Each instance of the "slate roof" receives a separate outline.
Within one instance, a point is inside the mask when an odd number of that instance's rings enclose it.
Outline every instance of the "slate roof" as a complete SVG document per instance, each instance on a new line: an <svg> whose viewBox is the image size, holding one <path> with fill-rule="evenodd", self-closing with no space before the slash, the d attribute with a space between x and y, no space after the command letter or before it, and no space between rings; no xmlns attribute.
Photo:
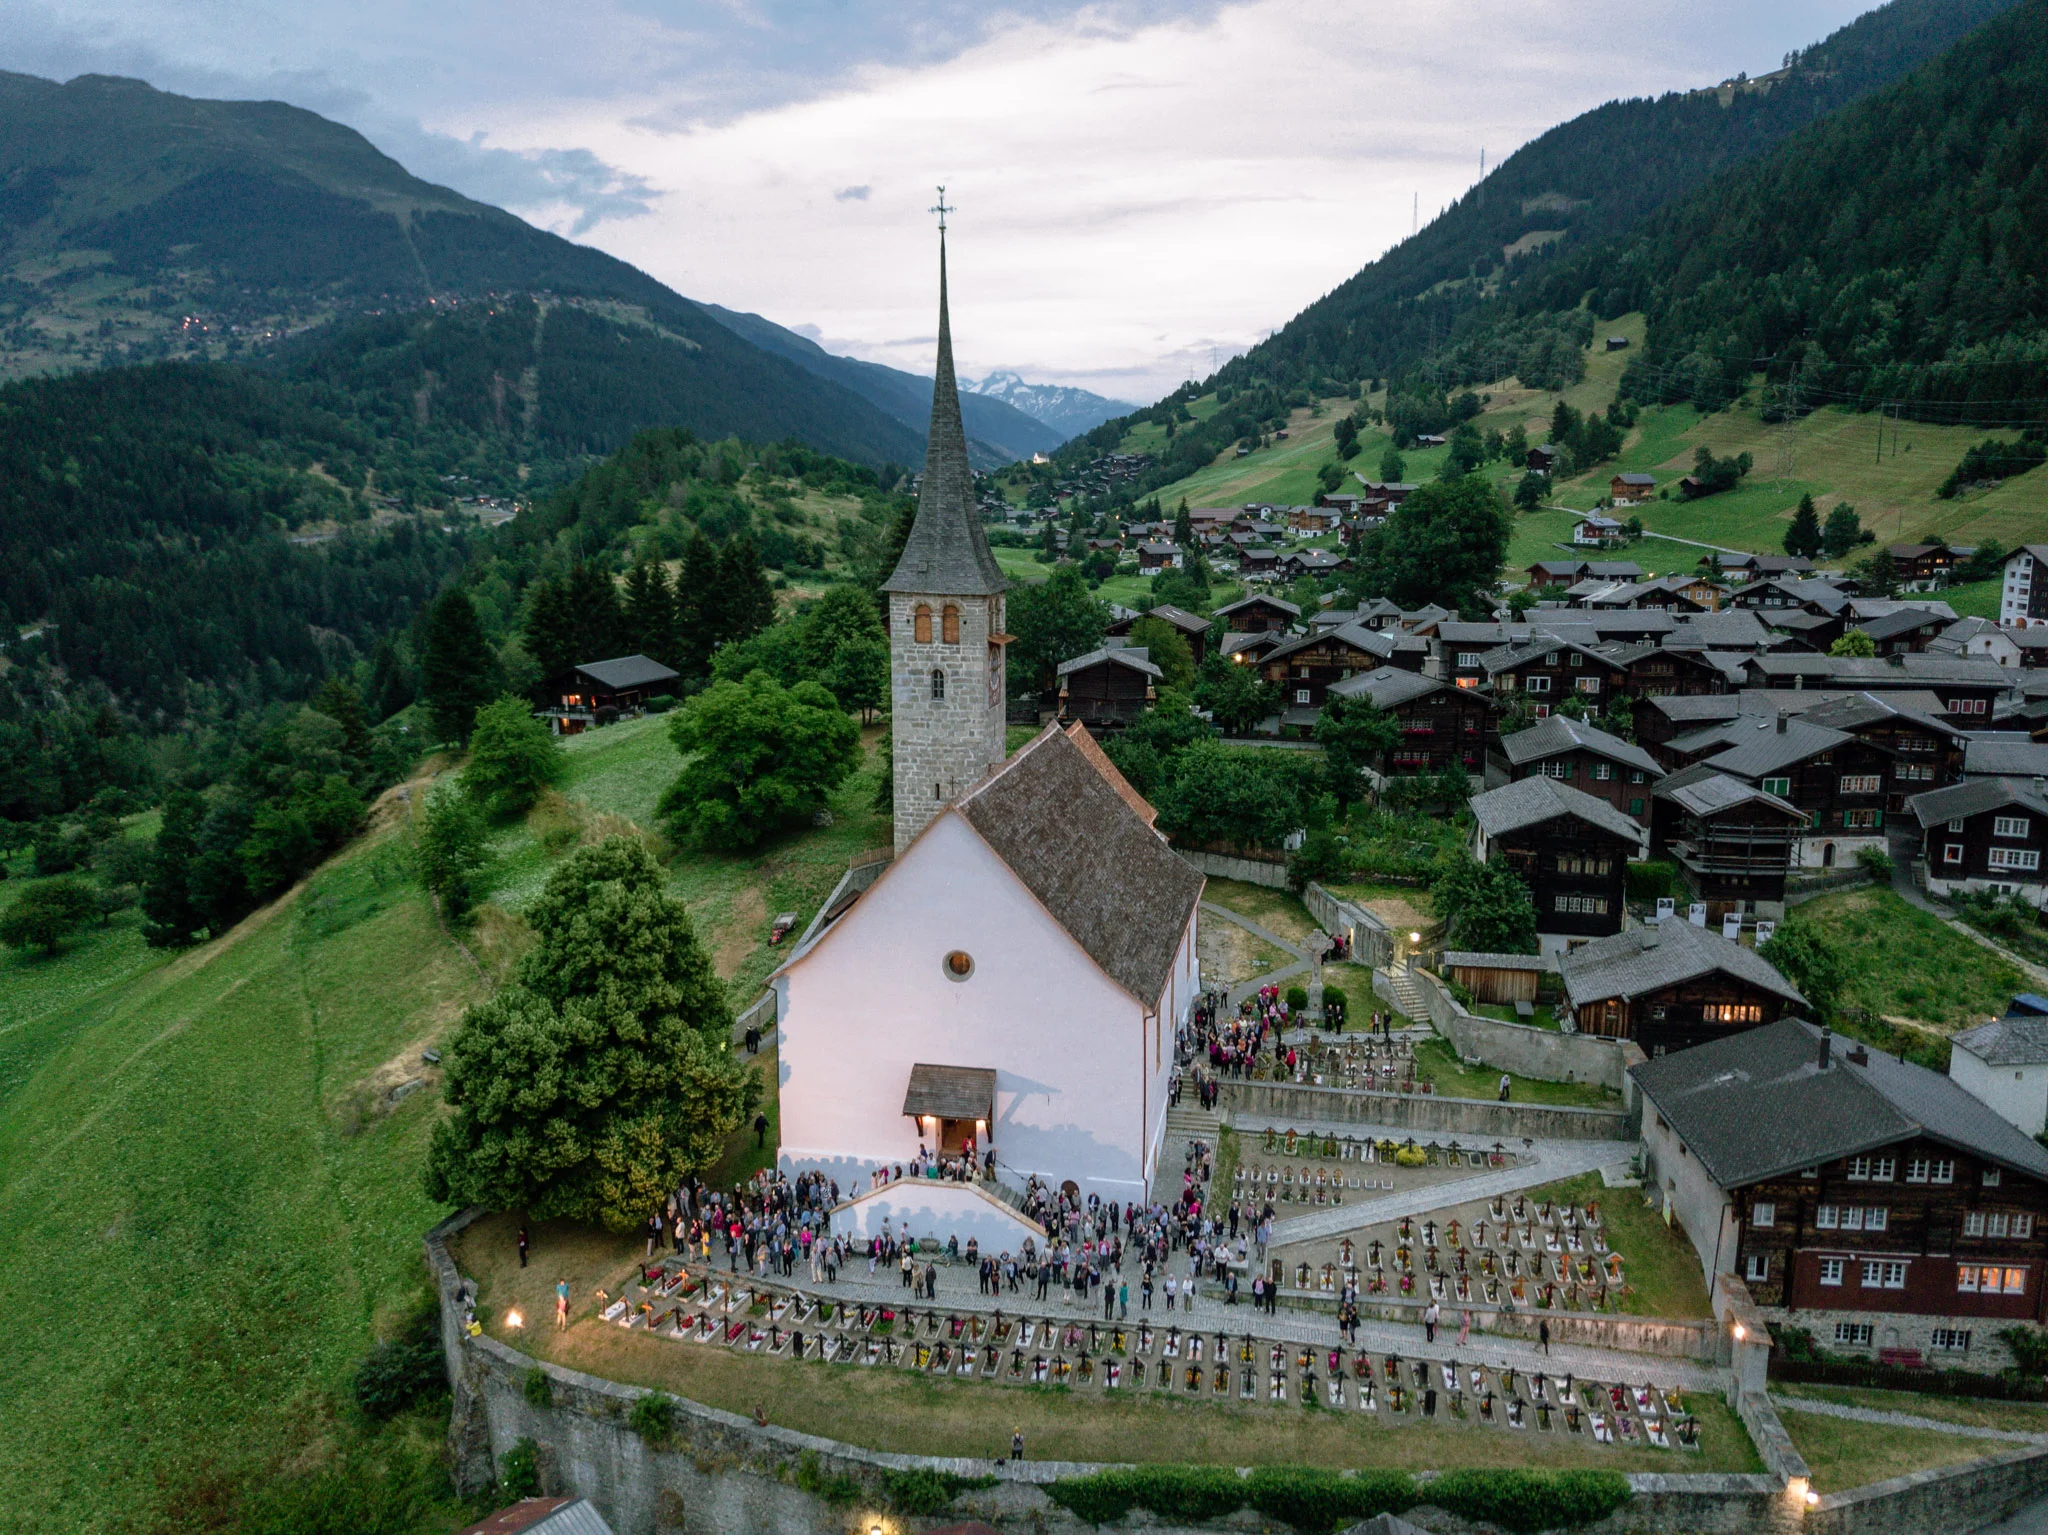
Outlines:
<svg viewBox="0 0 2048 1535"><path fill-rule="evenodd" d="M1278 659L1332 639L1336 639L1380 660L1390 659L1396 648L1396 640L1385 633L1369 629L1353 621L1328 629L1286 639L1268 655L1267 659Z"/></svg>
<svg viewBox="0 0 2048 1535"><path fill-rule="evenodd" d="M1922 1135L2039 1179L2048 1179L2048 1152L1947 1077L1840 1038L1831 1041L1831 1067L1818 1067L1819 1028L1802 1020L1788 1020L1645 1062L1631 1070L1637 1084L1721 1188L1730 1188ZM1856 1065L1847 1058L1850 1048L1864 1048L1868 1064Z"/></svg>
<svg viewBox="0 0 2048 1535"><path fill-rule="evenodd" d="M1280 598L1263 594L1253 594L1213 610L1216 616L1226 616L1246 607L1260 605L1278 608L1298 619L1302 612L1298 605Z"/></svg>
<svg viewBox="0 0 2048 1535"><path fill-rule="evenodd" d="M993 1069L916 1063L912 1066L902 1110L903 1114L961 1120L993 1120L997 1074Z"/></svg>
<svg viewBox="0 0 2048 1535"><path fill-rule="evenodd" d="M1721 773L1704 763L1695 765L1658 783L1651 791L1654 796L1676 804L1693 815L1708 817L1745 803L1760 802L1803 824L1806 816L1788 801Z"/></svg>
<svg viewBox="0 0 2048 1535"><path fill-rule="evenodd" d="M1555 967L1550 959L1542 955L1506 954L1481 951L1444 951L1441 957L1441 965L1446 968L1458 968L1524 971L1550 971Z"/></svg>
<svg viewBox="0 0 2048 1535"><path fill-rule="evenodd" d="M1773 965L1748 948L1709 929L1673 918L1653 926L1634 928L1590 942L1561 956L1559 970L1566 993L1575 1005L1617 997L1635 997L1720 971L1804 1007L1805 999Z"/></svg>
<svg viewBox="0 0 2048 1535"><path fill-rule="evenodd" d="M2016 1066L2048 1063L2048 1017L2021 1016L2003 1018L1954 1034L1950 1041L1990 1066Z"/></svg>
<svg viewBox="0 0 2048 1535"><path fill-rule="evenodd" d="M460 1531L457 1535L613 1535L612 1529L593 1504L579 1497L556 1496L523 1499Z"/></svg>
<svg viewBox="0 0 2048 1535"><path fill-rule="evenodd" d="M1782 731L1775 715L1744 715L1720 728L1724 739L1730 743L1727 749L1706 760L1718 771L1741 777L1756 777L1796 764L1853 739L1844 732L1811 725L1799 718L1785 718Z"/></svg>
<svg viewBox="0 0 2048 1535"><path fill-rule="evenodd" d="M1640 846L1644 833L1639 824L1605 801L1543 776L1533 776L1473 797L1469 806L1479 826L1489 840L1568 815Z"/></svg>
<svg viewBox="0 0 2048 1535"><path fill-rule="evenodd" d="M1145 647L1123 646L1108 646L1062 663L1057 668L1057 675L1063 678L1073 672L1091 667L1104 662L1120 665L1154 679L1163 677L1163 670L1149 660L1149 653Z"/></svg>
<svg viewBox="0 0 2048 1535"><path fill-rule="evenodd" d="M2024 777L2048 776L2048 743L2038 743L2016 732L2004 732L2002 737L1969 739L1965 747L1964 777L1997 776Z"/></svg>
<svg viewBox="0 0 2048 1535"><path fill-rule="evenodd" d="M1052 726L956 803L963 817L1102 970L1141 1003L1154 1006L1161 995L1204 884L1203 877L1168 847L1066 732Z"/></svg>
<svg viewBox="0 0 2048 1535"><path fill-rule="evenodd" d="M1073 721L1065 729L1068 737L1125 802L1149 826L1156 824L1157 812L1129 782L1102 749L1082 721Z"/></svg>
<svg viewBox="0 0 2048 1535"><path fill-rule="evenodd" d="M1855 628L1865 633L1874 641L1880 641L1935 625L1946 624L1952 620L1942 615L1925 609L1907 608L1867 618L1857 618L1852 621Z"/></svg>
<svg viewBox="0 0 2048 1535"><path fill-rule="evenodd" d="M1209 626L1209 621L1170 604L1158 604L1139 617L1156 617L1187 633L1205 633Z"/></svg>
<svg viewBox="0 0 2048 1535"><path fill-rule="evenodd" d="M940 290L937 360L926 458L919 488L917 511L900 560L881 590L892 592L985 596L1003 592L1008 586L988 544L980 519L960 409L950 333L944 237L941 233Z"/></svg>
<svg viewBox="0 0 2048 1535"><path fill-rule="evenodd" d="M1528 728L1503 737L1501 745L1510 762L1516 766L1576 749L1584 749L1659 778L1665 773L1663 767L1642 748L1609 733L1566 716L1556 714Z"/></svg>
<svg viewBox="0 0 2048 1535"><path fill-rule="evenodd" d="M1925 828L1991 811L2017 806L2036 814L2048 816L2048 797L2036 790L2031 779L1985 777L1967 779L1960 783L1913 796L1907 800L1907 808Z"/></svg>
<svg viewBox="0 0 2048 1535"><path fill-rule="evenodd" d="M606 688L621 691L679 679L679 672L638 653L627 656L581 664L573 668L577 673L590 678Z"/></svg>
<svg viewBox="0 0 2048 1535"><path fill-rule="evenodd" d="M1807 711L1804 717L1811 723L1852 732L1857 728L1892 718L1904 719L1942 736L1960 739L1965 733L1935 715L1907 706L1898 695L1883 695L1861 692L1827 701Z"/></svg>
<svg viewBox="0 0 2048 1535"><path fill-rule="evenodd" d="M2004 689L2013 686L2013 674L1990 658L1908 654L1887 658L1862 658L1780 653L1748 657L1744 664L1766 679L1781 677L1788 681L1797 676L1826 678L1825 684L1846 690L1868 687L1925 686L1933 684L1994 684Z"/></svg>
<svg viewBox="0 0 2048 1535"><path fill-rule="evenodd" d="M1285 637L1273 631L1262 631L1232 632L1226 633L1219 647L1219 653L1226 657L1247 651L1262 650L1266 652L1280 644ZM1264 659L1262 653L1254 659Z"/></svg>
<svg viewBox="0 0 2048 1535"><path fill-rule="evenodd" d="M1365 698L1383 711L1429 695L1450 686L1441 680L1397 668L1384 667L1368 673L1360 673L1333 684L1327 690L1327 694L1352 698Z"/></svg>
<svg viewBox="0 0 2048 1535"><path fill-rule="evenodd" d="M1752 649L1758 645L1771 643L1772 636L1753 611L1744 609L1693 614L1682 618L1667 642L1668 647L1720 649Z"/></svg>

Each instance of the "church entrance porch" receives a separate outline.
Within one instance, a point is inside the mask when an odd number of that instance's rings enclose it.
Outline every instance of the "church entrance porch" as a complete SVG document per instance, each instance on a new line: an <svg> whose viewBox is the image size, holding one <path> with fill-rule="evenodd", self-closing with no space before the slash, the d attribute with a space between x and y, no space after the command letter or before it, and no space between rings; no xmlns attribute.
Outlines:
<svg viewBox="0 0 2048 1535"><path fill-rule="evenodd" d="M912 1066L902 1112L917 1122L919 1140L943 1156L960 1156L970 1151L980 1160L988 1154L988 1130L994 1116L996 1073L993 1069L919 1063Z"/></svg>

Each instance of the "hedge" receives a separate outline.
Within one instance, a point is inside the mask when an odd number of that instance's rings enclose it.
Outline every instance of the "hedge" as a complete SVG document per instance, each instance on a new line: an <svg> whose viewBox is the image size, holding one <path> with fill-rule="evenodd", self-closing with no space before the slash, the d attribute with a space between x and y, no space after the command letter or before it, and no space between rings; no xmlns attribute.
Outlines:
<svg viewBox="0 0 2048 1535"><path fill-rule="evenodd" d="M1353 1474L1303 1468L1260 1468L1243 1477L1225 1467L1159 1466L1114 1469L1055 1482L1042 1489L1053 1501L1090 1525L1114 1523L1138 1507L1165 1518L1197 1521L1221 1518L1248 1507L1308 1535L1320 1535L1383 1513L1398 1514L1422 1502L1477 1522L1490 1522L1517 1534L1573 1526L1606 1518L1631 1497L1627 1478L1612 1472L1465 1471L1446 1473L1422 1485L1407 1473L1378 1470Z"/></svg>
<svg viewBox="0 0 2048 1535"><path fill-rule="evenodd" d="M1994 1374L1935 1368L1916 1368L1850 1360L1772 1359L1768 1370L1773 1381L1854 1387L1954 1397L2023 1401L2048 1401L2048 1380L2009 1372Z"/></svg>

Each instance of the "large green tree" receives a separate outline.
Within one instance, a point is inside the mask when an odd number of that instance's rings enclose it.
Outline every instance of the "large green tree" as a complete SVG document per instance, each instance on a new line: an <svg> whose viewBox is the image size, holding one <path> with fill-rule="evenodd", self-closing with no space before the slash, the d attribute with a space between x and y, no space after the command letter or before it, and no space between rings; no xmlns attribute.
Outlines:
<svg viewBox="0 0 2048 1535"><path fill-rule="evenodd" d="M73 877L58 877L31 884L0 916L0 943L15 948L37 947L52 955L60 950L67 939L101 917L100 906L90 886Z"/></svg>
<svg viewBox="0 0 2048 1535"><path fill-rule="evenodd" d="M452 921L462 918L476 903L479 878L487 862L485 821L471 795L445 785L436 787L427 798L416 835L413 859L422 884L441 900L443 913Z"/></svg>
<svg viewBox="0 0 2048 1535"><path fill-rule="evenodd" d="M1255 664L1235 662L1213 652L1204 662L1194 689L1195 701L1208 712L1226 735L1247 736L1267 719L1281 712L1281 688L1266 681Z"/></svg>
<svg viewBox="0 0 2048 1535"><path fill-rule="evenodd" d="M707 1170L759 1101L760 1079L730 1055L731 1013L681 900L667 893L662 869L637 840L616 837L576 853L557 870L527 915L538 941L521 961L512 984L467 1012L448 1050L446 1095L455 1112L435 1130L426 1176L429 1196L446 1203L521 1210L538 1219L596 1220L615 1230L632 1229L657 1210L685 1176Z"/></svg>
<svg viewBox="0 0 2048 1535"><path fill-rule="evenodd" d="M1315 739L1323 746L1326 775L1340 808L1355 802L1365 791L1365 772L1375 768L1399 741L1399 723L1367 699L1332 694L1328 696L1315 728Z"/></svg>
<svg viewBox="0 0 2048 1535"><path fill-rule="evenodd" d="M142 898L144 940L153 947L178 947L194 942L206 925L206 916L192 897L191 866L196 853L198 836L207 808L197 792L176 789L166 799Z"/></svg>
<svg viewBox="0 0 2048 1535"><path fill-rule="evenodd" d="M1431 885L1432 904L1438 916L1445 921L1448 945L1459 949L1508 954L1537 953L1537 916L1528 886L1515 871L1502 862L1478 863L1460 848L1442 859Z"/></svg>
<svg viewBox="0 0 2048 1535"><path fill-rule="evenodd" d="M443 740L466 741L477 711L499 692L499 666L469 595L459 587L446 592L435 602L426 619L421 658L421 686L438 737Z"/></svg>
<svg viewBox="0 0 2048 1535"><path fill-rule="evenodd" d="M524 700L507 696L478 709L470 743L470 754L462 775L462 786L478 805L497 818L521 815L530 810L544 791L560 782L565 766L562 754L550 731Z"/></svg>
<svg viewBox="0 0 2048 1535"><path fill-rule="evenodd" d="M1817 928L1803 923L1780 925L1770 940L1758 949L1758 955L1778 968L1807 1000L1814 1020L1823 1023L1833 1022L1848 979L1848 968L1838 947Z"/></svg>
<svg viewBox="0 0 2048 1535"><path fill-rule="evenodd" d="M1783 536L1783 547L1788 554L1811 559L1820 556L1825 542L1819 517L1810 494L1802 494L1792 521Z"/></svg>
<svg viewBox="0 0 2048 1535"><path fill-rule="evenodd" d="M1363 575L1370 595L1384 595L1409 611L1433 603L1464 612L1481 612L1489 606L1505 559L1512 521L1497 491L1480 475L1422 485L1391 512L1373 543Z"/></svg>
<svg viewBox="0 0 2048 1535"><path fill-rule="evenodd" d="M774 835L804 823L825 807L829 793L860 765L859 728L822 684L807 680L787 688L766 672L756 672L741 681L720 680L692 699L671 719L671 739L685 759L683 769L661 800L659 809L677 836L723 850L750 850Z"/></svg>
<svg viewBox="0 0 2048 1535"><path fill-rule="evenodd" d="M1058 664L1100 647L1110 618L1108 607L1089 592L1079 569L1070 565L1056 568L1044 583L1017 586L1008 596L1008 623L1015 639L1008 649L1012 687L1035 692L1050 685Z"/></svg>
<svg viewBox="0 0 2048 1535"><path fill-rule="evenodd" d="M1192 652L1184 633L1164 619L1147 616L1133 624L1129 637L1133 646L1144 648L1151 663L1160 669L1162 676L1159 686L1184 691L1192 686L1195 674Z"/></svg>

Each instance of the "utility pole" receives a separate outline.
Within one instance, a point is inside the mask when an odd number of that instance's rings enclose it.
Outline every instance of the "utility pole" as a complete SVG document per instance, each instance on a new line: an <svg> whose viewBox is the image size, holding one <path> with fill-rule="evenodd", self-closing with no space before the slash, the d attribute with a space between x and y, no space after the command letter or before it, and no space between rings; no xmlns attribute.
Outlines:
<svg viewBox="0 0 2048 1535"><path fill-rule="evenodd" d="M1414 199L1411 228L1411 238L1419 232L1419 191L1416 191Z"/></svg>
<svg viewBox="0 0 2048 1535"><path fill-rule="evenodd" d="M1478 205L1483 211L1485 199L1484 189L1486 176L1486 153L1483 146L1480 155L1480 171Z"/></svg>

